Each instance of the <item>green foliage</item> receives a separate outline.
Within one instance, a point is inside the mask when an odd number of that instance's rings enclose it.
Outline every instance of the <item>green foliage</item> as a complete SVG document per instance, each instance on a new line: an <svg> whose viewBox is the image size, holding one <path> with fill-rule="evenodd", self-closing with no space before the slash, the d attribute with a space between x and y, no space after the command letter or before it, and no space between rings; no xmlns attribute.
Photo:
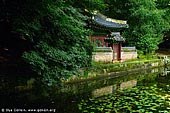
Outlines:
<svg viewBox="0 0 170 113"><path fill-rule="evenodd" d="M163 37L162 32L163 34L163 31L167 30L169 26L168 27L169 23L164 19L164 10L161 10L157 9L156 4L154 0L141 0L143 1L137 0L130 0L130 4L129 5L131 6L130 11L130 16L128 20L129 26L130 26L129 28L124 34L129 44L137 47L137 49L144 51L146 53L148 53L156 50L157 48L158 50L158 44L162 41Z"/></svg>
<svg viewBox="0 0 170 113"><path fill-rule="evenodd" d="M61 0L44 0L46 1L39 0L33 1L35 0L14 0L12 1L5 1L7 5L2 11L9 15L5 15L9 18L10 23L12 26L13 31L21 36L26 40L30 42L32 47L31 51L26 51L23 56L24 60L31 65L33 70L42 76L42 80L49 85L53 85L59 82L68 78L76 73L81 67L85 67L91 65L92 50L93 50L88 38L90 30L86 29L86 25L85 21L89 18L83 15L80 9L72 7L71 3Z"/></svg>
<svg viewBox="0 0 170 113"><path fill-rule="evenodd" d="M127 28L123 34L123 35L126 39L126 45L129 46L136 46L138 50L142 50L145 54L157 50L158 48L159 43L162 42L163 36L169 34L169 28L170 22L169 20L170 10L169 0L120 0L107 0L106 2L105 0L106 7L107 7L105 11L103 11L105 15L112 18L126 20L128 21L129 26L128 30Z"/></svg>
<svg viewBox="0 0 170 113"><path fill-rule="evenodd" d="M92 46L89 41L88 37L90 30L86 29L87 27L85 22L90 17L84 16L84 9L93 10L100 10L100 12L104 13L108 16L113 18L120 19L128 20L129 27L124 34L129 45L136 46L140 50L146 53L156 50L158 48L157 46L162 40L163 32L169 29L169 16L170 12L169 7L169 0L129 0L125 1L121 0L97 0L93 1L85 0L43 0L3 0L0 5L0 20L9 22L11 28L13 33L18 34L18 38L22 38L30 42L31 50L24 53L23 57L25 61L29 63L35 71L43 76L43 80L47 82L51 85L56 83L61 80L66 79L73 75L79 68L88 66L91 64L92 50Z"/></svg>
<svg viewBox="0 0 170 113"><path fill-rule="evenodd" d="M164 11L164 13L163 17L165 20L166 21L169 23L170 23L170 18L169 20L170 14L170 1L168 0L157 0L156 2L157 8ZM164 34L166 38L170 36L170 28L168 29L164 32Z"/></svg>
<svg viewBox="0 0 170 113"><path fill-rule="evenodd" d="M126 0L105 0L106 6L106 10L104 11L105 15L106 15L111 18L123 20L127 20L130 14L129 11L130 6L129 5L129 0L124 1Z"/></svg>
<svg viewBox="0 0 170 113"><path fill-rule="evenodd" d="M71 76L77 72L80 67L87 66L88 64L88 56L85 52L80 52L75 49L77 48L73 48L73 52L72 50L69 55L68 52L51 47L45 43L40 43L42 44L36 45L39 47L36 47L42 51L36 51L26 52L23 57L28 61L30 65L32 65L34 71L38 71L38 75L39 74L43 76L43 80L49 84L47 85L51 85L55 83L55 84L61 81L62 80L68 79Z"/></svg>
<svg viewBox="0 0 170 113"><path fill-rule="evenodd" d="M100 10L101 12L105 10L107 7L107 5L104 0L69 0L69 2L72 2L73 6L76 7L83 9L83 10L88 9L89 11Z"/></svg>

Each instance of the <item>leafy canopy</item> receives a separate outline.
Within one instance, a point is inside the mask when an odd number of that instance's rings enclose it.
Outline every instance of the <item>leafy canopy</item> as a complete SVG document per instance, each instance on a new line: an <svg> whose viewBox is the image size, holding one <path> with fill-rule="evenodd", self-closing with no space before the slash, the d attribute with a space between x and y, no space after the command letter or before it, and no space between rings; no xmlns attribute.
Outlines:
<svg viewBox="0 0 170 113"><path fill-rule="evenodd" d="M88 38L90 31L87 29L85 29L86 24L85 21L88 17L84 16L81 12L81 10L72 6L71 3L68 3L63 0L21 0L15 0L9 1L5 0L5 6L2 11L9 19L11 25L12 23L12 32L17 33L25 39L31 42L33 47L30 51L26 51L23 55L23 57L28 64L30 64L33 70L42 76L42 80L49 85L53 85L72 76L79 71L80 68L88 66L91 64L92 48Z"/></svg>
<svg viewBox="0 0 170 113"><path fill-rule="evenodd" d="M148 53L157 49L160 42L162 42L163 36L166 34L164 33L168 34L170 21L169 20L170 4L169 0L125 0L103 0L106 6L105 5L106 8L100 11L102 12L109 17L117 19L126 20L127 20L128 24L129 24L129 28L122 31L126 31L123 34L127 41L126 46L136 46L138 50L145 51L143 52Z"/></svg>
<svg viewBox="0 0 170 113"><path fill-rule="evenodd" d="M124 34L127 38L129 45L135 46L140 50L144 51L146 53L153 51L157 49L158 49L158 44L162 41L163 35L163 31L167 30L169 26L168 25L169 23L163 18L165 14L164 11L165 10L159 10L156 6L155 0L129 0L129 4L131 7L129 10L130 15L128 19L129 26L130 26L129 28Z"/></svg>

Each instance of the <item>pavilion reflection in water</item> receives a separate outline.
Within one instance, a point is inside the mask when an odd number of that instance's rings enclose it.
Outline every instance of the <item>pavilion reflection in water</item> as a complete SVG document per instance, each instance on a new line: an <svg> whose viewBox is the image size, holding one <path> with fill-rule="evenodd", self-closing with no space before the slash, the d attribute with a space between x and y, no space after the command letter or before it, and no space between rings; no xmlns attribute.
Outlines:
<svg viewBox="0 0 170 113"><path fill-rule="evenodd" d="M101 89L95 89L93 92L92 90L92 95L93 97L97 97L109 94L117 94L119 89L123 90L124 89L133 87L137 85L137 80L135 79L133 80L132 80L120 83L119 85L119 83L117 84L112 85L100 88Z"/></svg>

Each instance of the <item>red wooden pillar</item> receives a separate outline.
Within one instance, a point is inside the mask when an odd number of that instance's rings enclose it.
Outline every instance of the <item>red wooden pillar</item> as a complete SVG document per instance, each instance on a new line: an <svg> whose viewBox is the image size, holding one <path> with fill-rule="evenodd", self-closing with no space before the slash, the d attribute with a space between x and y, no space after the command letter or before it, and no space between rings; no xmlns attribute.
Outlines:
<svg viewBox="0 0 170 113"><path fill-rule="evenodd" d="M118 56L118 61L122 60L121 59L121 46L122 46L119 42L118 47L118 53L117 58Z"/></svg>
<svg viewBox="0 0 170 113"><path fill-rule="evenodd" d="M111 47L113 51L112 52L112 63L115 59L113 58L115 57L114 54L114 46L116 45L112 44L111 43ZM107 42L107 44L108 44L108 43Z"/></svg>
<svg viewBox="0 0 170 113"><path fill-rule="evenodd" d="M113 52L113 57L112 61L118 60L117 59L117 45L115 44L111 44L111 45Z"/></svg>
<svg viewBox="0 0 170 113"><path fill-rule="evenodd" d="M104 44L104 37L101 36L100 41L101 39L101 45L103 48Z"/></svg>

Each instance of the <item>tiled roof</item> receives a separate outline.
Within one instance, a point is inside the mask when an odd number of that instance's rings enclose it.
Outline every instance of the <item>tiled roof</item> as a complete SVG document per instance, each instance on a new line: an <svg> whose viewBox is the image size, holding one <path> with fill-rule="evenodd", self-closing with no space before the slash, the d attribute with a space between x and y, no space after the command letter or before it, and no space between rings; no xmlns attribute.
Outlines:
<svg viewBox="0 0 170 113"><path fill-rule="evenodd" d="M94 13L92 17L93 24L94 23L104 27L111 28L128 28L128 23L127 25L126 21L119 20L108 18L105 16L99 13Z"/></svg>

